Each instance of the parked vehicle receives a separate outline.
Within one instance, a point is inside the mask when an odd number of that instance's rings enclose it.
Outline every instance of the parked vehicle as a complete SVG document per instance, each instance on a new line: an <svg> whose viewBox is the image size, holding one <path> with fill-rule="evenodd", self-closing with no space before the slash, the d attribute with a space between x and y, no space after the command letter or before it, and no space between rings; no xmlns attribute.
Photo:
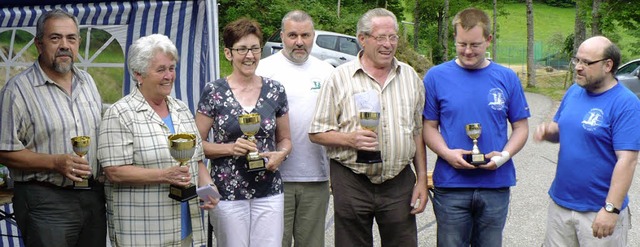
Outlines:
<svg viewBox="0 0 640 247"><path fill-rule="evenodd" d="M361 49L356 37L338 33L316 30L314 40L314 45L310 54L315 57L325 61L336 67L353 59L356 58L357 54ZM280 35L280 31L278 30L266 40L262 53L262 59L283 49L282 41Z"/></svg>
<svg viewBox="0 0 640 247"><path fill-rule="evenodd" d="M627 87L633 92L640 98L640 59L636 59L631 61L620 66L617 72L616 71L616 76L620 83Z"/></svg>

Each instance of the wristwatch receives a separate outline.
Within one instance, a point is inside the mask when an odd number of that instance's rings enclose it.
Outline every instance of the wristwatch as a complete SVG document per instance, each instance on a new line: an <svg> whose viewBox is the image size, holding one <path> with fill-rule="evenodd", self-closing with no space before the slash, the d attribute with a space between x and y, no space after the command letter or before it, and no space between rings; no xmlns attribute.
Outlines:
<svg viewBox="0 0 640 247"><path fill-rule="evenodd" d="M604 207L605 211L609 213L614 213L619 214L620 212L620 210L616 208L615 207L612 203L606 202L605 206Z"/></svg>

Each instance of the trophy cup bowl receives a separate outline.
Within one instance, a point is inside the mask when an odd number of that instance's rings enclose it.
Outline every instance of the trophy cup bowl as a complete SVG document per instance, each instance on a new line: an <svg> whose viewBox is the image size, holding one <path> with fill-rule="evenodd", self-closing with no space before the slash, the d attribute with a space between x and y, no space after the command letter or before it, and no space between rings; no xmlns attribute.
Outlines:
<svg viewBox="0 0 640 247"><path fill-rule="evenodd" d="M485 155L480 152L477 144L477 140L481 134L481 127L480 123L472 123L466 125L465 128L466 133L473 141L473 145L472 154L468 155L464 157L467 162L474 165L479 165L486 164L487 160L485 159Z"/></svg>
<svg viewBox="0 0 640 247"><path fill-rule="evenodd" d="M256 113L252 113L248 114L243 114L238 117L239 124L242 132L246 135L248 140L256 143L255 135L259 132L260 129L261 119L260 115ZM248 170L249 172L265 170L266 168L265 160L261 157L257 151L255 152L251 152L246 155L246 157L248 164Z"/></svg>
<svg viewBox="0 0 640 247"><path fill-rule="evenodd" d="M168 136L169 144L169 148L171 156L183 166L191 159L195 152L196 146L196 135L188 133L179 133L173 134ZM184 202L197 197L195 184L191 183L188 186L184 187L174 185L170 185L170 190L169 197L175 200Z"/></svg>
<svg viewBox="0 0 640 247"><path fill-rule="evenodd" d="M359 112L358 116L361 127L364 129L376 132L377 128L379 124L380 112ZM357 157L356 162L359 163L371 164L376 163L382 163L381 154L380 150L376 151L357 150Z"/></svg>
<svg viewBox="0 0 640 247"><path fill-rule="evenodd" d="M87 154L90 148L90 139L92 139L88 136L77 136L71 138L72 147L75 154L82 158ZM73 188L76 189L90 189L89 182L89 176L87 175L82 175L83 181L79 182L74 182Z"/></svg>

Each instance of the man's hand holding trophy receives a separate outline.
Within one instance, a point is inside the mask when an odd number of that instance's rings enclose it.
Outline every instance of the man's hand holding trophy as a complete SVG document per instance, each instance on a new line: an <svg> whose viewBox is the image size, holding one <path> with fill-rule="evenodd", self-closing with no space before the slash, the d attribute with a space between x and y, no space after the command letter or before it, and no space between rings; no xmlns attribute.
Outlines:
<svg viewBox="0 0 640 247"><path fill-rule="evenodd" d="M195 152L196 146L196 135L188 133L179 133L173 134L168 136L170 154L174 159L180 163L180 166L184 166L193 156ZM169 197L175 200L183 202L193 199L197 196L195 184L191 183L185 187L173 185L174 184L170 185L170 190Z"/></svg>
<svg viewBox="0 0 640 247"><path fill-rule="evenodd" d="M470 123L465 126L465 131L468 137L472 139L473 143L471 154L464 154L463 157L465 161L475 166L479 166L484 165L492 161L495 163L495 168L485 168L488 169L497 169L505 163L510 159L510 153L506 150L499 153L494 151L488 156L492 157L490 159L486 158L485 154L480 151L478 147L478 140L481 134L481 127L480 123Z"/></svg>
<svg viewBox="0 0 640 247"><path fill-rule="evenodd" d="M472 153L464 155L465 160L469 163L476 166L486 164L487 162L483 153L481 153L478 147L478 139L481 134L481 127L480 123L470 123L465 126L465 130L468 137L472 139L473 143Z"/></svg>
<svg viewBox="0 0 640 247"><path fill-rule="evenodd" d="M365 135L365 138L369 138L369 136L375 136L377 139L377 130L380 120L381 113L380 112L380 106L377 92L372 90L361 93L355 95L356 106L358 110L358 120L362 129L367 131L374 132L369 135ZM382 163L381 150L380 152L379 140L375 140L376 146L375 150L366 150L365 147L358 147L356 162L359 163L371 164L378 163ZM371 142L363 142L367 144Z"/></svg>
<svg viewBox="0 0 640 247"><path fill-rule="evenodd" d="M90 148L90 136L77 136L71 138L72 147L75 154L82 158L89 152ZM91 175L82 175L80 176L83 180L80 182L74 182L73 187L75 189L89 189L91 188L89 184L89 179Z"/></svg>

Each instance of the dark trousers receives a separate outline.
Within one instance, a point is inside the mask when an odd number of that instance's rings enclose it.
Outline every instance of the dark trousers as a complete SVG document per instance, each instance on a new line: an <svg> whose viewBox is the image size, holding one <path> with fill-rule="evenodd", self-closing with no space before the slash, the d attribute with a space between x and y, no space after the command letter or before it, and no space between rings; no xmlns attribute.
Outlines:
<svg viewBox="0 0 640 247"><path fill-rule="evenodd" d="M62 247L85 246L106 246L106 218L104 192L103 186L98 185L89 190L79 190L67 189L42 183L16 182L14 188L13 205L17 223L26 246L58 246Z"/></svg>
<svg viewBox="0 0 640 247"><path fill-rule="evenodd" d="M383 247L396 246L410 247L417 246L417 231L415 215L410 214L412 208L410 205L413 188L417 178L409 165L394 178L381 184L374 184L364 175L356 174L346 167L331 159L330 166L331 183L334 199L335 235L335 247L373 246L372 226L374 218L378 226Z"/></svg>

